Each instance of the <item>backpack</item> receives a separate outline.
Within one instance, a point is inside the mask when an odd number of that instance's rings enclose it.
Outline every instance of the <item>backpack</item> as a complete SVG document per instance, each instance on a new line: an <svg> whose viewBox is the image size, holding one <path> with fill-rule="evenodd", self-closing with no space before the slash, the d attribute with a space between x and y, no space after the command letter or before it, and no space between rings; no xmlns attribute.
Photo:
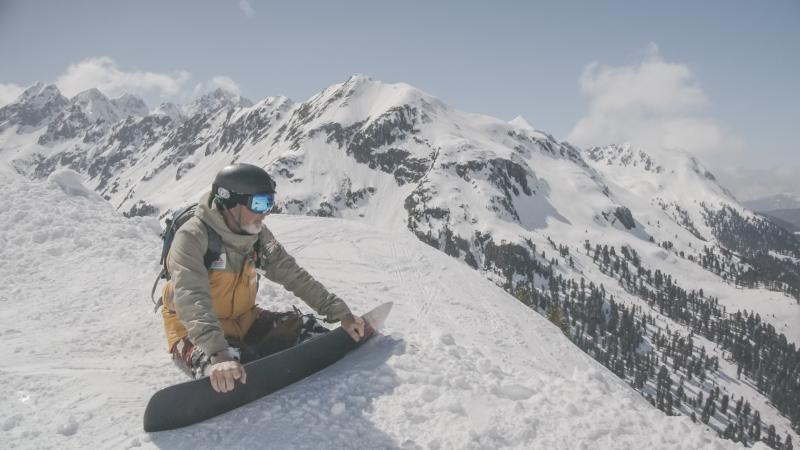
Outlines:
<svg viewBox="0 0 800 450"><path fill-rule="evenodd" d="M154 294L161 279L167 280L171 280L166 264L166 260L174 237L179 228L195 215L198 203L192 203L173 212L172 216L165 221L165 228L160 235L162 239L162 249L160 261L162 268L153 285L151 292L151 300L155 306L154 313L163 305L163 296L156 302L154 298ZM222 252L222 240L220 236L214 229L203 222L206 228L208 237L208 248L204 256L204 264L207 270L211 267L211 264L219 258Z"/></svg>

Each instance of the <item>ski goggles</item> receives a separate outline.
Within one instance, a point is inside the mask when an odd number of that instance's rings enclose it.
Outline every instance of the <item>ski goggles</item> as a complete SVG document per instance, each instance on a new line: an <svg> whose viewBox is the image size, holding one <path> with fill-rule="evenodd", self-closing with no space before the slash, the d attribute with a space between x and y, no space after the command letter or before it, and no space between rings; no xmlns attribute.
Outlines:
<svg viewBox="0 0 800 450"><path fill-rule="evenodd" d="M245 204L251 212L258 214L264 214L268 212L273 208L274 204L274 194L262 193L264 194L255 194L247 196L247 200Z"/></svg>

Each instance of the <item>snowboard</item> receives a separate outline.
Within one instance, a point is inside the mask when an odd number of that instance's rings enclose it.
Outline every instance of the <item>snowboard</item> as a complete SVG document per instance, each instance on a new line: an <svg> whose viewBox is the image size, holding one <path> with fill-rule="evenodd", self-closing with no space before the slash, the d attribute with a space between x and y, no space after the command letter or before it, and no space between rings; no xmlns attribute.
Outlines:
<svg viewBox="0 0 800 450"><path fill-rule="evenodd" d="M381 327L392 307L392 302L388 302L374 309L361 317L365 320L365 337L356 342L340 327L323 335L317 336L288 349L251 362L244 365L247 375L247 384L242 384L237 381L234 389L226 393L221 393L214 391L207 377L182 383L164 388L154 394L149 401L145 411L143 423L145 431L150 432L169 430L194 424L227 412L279 390L325 368L339 360L352 350L358 347L374 335L375 331Z"/></svg>

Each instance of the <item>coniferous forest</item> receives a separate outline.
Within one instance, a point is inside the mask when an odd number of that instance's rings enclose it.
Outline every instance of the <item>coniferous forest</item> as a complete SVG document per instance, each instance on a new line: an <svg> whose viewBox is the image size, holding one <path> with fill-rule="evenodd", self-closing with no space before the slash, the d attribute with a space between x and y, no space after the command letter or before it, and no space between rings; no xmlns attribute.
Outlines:
<svg viewBox="0 0 800 450"><path fill-rule="evenodd" d="M794 448L790 435L780 436L773 424L767 423L746 399L721 390L716 381L721 377L719 357L706 354L706 345L713 345L720 351L725 361L735 366L739 382L751 383L784 416L790 420L794 430L800 433L800 350L758 315L747 311L728 312L716 298L705 295L702 289L688 290L670 276L644 266L634 249L626 246L619 248L586 241L583 250L603 273L615 279L625 290L646 302L649 308L621 303L606 293L605 287L585 280L567 279L555 273L560 259L552 257L548 266L540 266L536 273L548 281L544 289L523 284L512 287L515 296L558 326L575 344L627 382L666 414L683 414L716 430L720 436L747 445L760 441L776 449ZM687 256L721 276L731 276L732 282L740 283L743 263L733 264L731 257L705 248L701 254ZM547 239L566 264L573 265L569 247ZM679 329L671 329L664 317L679 325ZM662 247L670 249L669 243L661 243ZM547 260L546 252L541 252L542 259Z"/></svg>

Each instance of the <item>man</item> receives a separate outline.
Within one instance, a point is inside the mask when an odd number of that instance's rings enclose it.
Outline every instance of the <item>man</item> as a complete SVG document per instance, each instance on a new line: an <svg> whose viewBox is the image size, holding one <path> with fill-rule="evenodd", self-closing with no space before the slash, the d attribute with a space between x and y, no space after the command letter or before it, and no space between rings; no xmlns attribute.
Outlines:
<svg viewBox="0 0 800 450"><path fill-rule="evenodd" d="M215 177L211 193L203 197L194 216L179 228L171 245L166 264L170 277L164 288L162 314L170 351L176 364L195 378L208 375L216 392L228 392L234 388L235 380L246 383L246 373L242 364L293 345L313 333L328 331L316 323L313 316L301 316L299 312L273 313L262 309L255 305L259 276L255 269L260 269L268 279L283 285L330 322L341 321L341 325L356 342L364 337L365 327L363 319L352 314L343 300L331 293L296 263L262 222L274 205L275 183L263 169L249 164L235 164L223 168ZM204 261L213 240L221 244L219 255L214 261Z"/></svg>

